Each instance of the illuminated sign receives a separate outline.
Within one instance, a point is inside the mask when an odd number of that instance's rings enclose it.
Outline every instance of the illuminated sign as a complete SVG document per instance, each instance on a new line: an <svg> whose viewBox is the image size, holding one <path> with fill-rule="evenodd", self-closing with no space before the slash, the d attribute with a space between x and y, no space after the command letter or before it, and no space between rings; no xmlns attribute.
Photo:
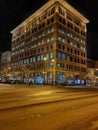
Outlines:
<svg viewBox="0 0 98 130"><path fill-rule="evenodd" d="M42 77L41 76L37 76L36 79L36 84L42 84L43 82Z"/></svg>

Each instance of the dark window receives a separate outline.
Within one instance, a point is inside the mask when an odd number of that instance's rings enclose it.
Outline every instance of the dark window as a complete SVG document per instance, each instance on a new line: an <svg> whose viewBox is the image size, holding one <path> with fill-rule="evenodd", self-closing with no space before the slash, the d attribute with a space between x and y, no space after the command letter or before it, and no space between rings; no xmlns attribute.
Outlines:
<svg viewBox="0 0 98 130"><path fill-rule="evenodd" d="M36 54L36 50L34 50L34 54Z"/></svg>
<svg viewBox="0 0 98 130"><path fill-rule="evenodd" d="M74 54L76 54L76 50L74 50Z"/></svg>
<svg viewBox="0 0 98 130"><path fill-rule="evenodd" d="M51 18L51 23L55 22L54 21L54 18Z"/></svg>
<svg viewBox="0 0 98 130"><path fill-rule="evenodd" d="M47 23L48 26L50 24L50 20L48 20Z"/></svg>
<svg viewBox="0 0 98 130"><path fill-rule="evenodd" d="M42 53L44 51L44 47L42 47Z"/></svg>
<svg viewBox="0 0 98 130"><path fill-rule="evenodd" d="M49 50L49 46L48 45L46 49Z"/></svg>
<svg viewBox="0 0 98 130"><path fill-rule="evenodd" d="M65 50L65 46L63 44L62 46L62 50Z"/></svg>
<svg viewBox="0 0 98 130"><path fill-rule="evenodd" d="M52 46L51 44L50 49L53 49L53 45Z"/></svg>
<svg viewBox="0 0 98 130"><path fill-rule="evenodd" d="M59 43L58 45L58 49L61 49L61 45Z"/></svg>

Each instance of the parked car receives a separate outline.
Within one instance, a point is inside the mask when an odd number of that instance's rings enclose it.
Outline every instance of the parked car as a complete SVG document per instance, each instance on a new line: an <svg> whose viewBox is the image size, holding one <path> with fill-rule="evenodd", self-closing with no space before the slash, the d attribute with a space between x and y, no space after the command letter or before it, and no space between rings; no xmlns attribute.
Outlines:
<svg viewBox="0 0 98 130"><path fill-rule="evenodd" d="M0 82L5 83L6 81L6 79L4 78L0 80L2 81Z"/></svg>

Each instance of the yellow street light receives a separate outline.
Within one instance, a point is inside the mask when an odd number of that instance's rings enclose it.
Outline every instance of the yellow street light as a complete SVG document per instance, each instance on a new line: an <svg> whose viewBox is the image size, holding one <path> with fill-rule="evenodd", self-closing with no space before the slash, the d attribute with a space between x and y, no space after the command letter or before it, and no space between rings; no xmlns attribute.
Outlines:
<svg viewBox="0 0 98 130"><path fill-rule="evenodd" d="M54 59L52 59L52 86L53 84L53 71L54 63Z"/></svg>
<svg viewBox="0 0 98 130"><path fill-rule="evenodd" d="M45 85L45 65L46 57L44 57L44 87Z"/></svg>

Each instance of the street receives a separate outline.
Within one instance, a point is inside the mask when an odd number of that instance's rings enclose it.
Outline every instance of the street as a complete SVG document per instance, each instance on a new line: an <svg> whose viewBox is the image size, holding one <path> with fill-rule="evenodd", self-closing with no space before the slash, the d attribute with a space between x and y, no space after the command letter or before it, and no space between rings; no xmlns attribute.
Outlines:
<svg viewBox="0 0 98 130"><path fill-rule="evenodd" d="M68 88L49 86L34 86L18 85L0 84L0 130L98 130L98 88Z"/></svg>

